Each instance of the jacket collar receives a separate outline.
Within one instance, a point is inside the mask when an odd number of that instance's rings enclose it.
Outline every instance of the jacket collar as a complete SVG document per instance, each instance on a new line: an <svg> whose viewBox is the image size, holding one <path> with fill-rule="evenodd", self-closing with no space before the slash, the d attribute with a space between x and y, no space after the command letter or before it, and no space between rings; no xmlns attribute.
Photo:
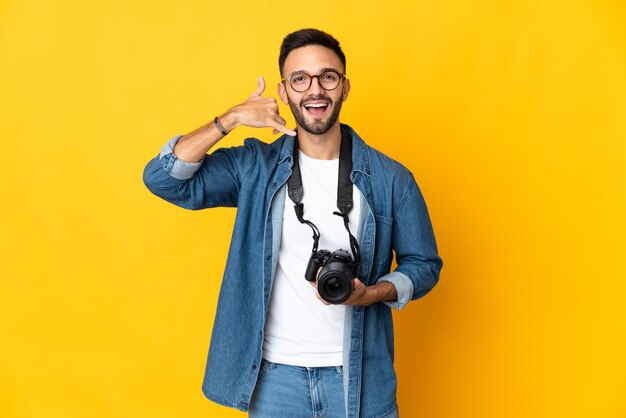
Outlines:
<svg viewBox="0 0 626 418"><path fill-rule="evenodd" d="M370 176L370 156L368 146L350 126L346 124L340 124L345 134L352 136L352 151L353 159L352 166L352 171L359 171L369 176ZM288 160L290 168L293 165L292 156L293 155L294 137L284 134L276 140L278 142L282 141L280 155L278 161L279 164Z"/></svg>

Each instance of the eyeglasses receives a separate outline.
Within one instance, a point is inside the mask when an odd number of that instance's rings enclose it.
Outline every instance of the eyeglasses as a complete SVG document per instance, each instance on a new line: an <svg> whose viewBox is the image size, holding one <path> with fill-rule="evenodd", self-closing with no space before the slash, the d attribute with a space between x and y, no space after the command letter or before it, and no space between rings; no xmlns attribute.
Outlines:
<svg viewBox="0 0 626 418"><path fill-rule="evenodd" d="M346 76L344 74L340 74L336 71L328 70L330 71L325 71L318 75L310 75L303 71L294 73L287 77L282 79L281 82L288 81L294 91L301 93L309 89L313 78L317 77L320 85L324 90L329 91L333 90L337 88L341 79Z"/></svg>

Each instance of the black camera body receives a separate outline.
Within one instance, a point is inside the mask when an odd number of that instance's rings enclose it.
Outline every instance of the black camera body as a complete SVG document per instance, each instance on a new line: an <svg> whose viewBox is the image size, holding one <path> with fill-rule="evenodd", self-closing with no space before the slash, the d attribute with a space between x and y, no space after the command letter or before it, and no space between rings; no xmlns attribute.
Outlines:
<svg viewBox="0 0 626 418"><path fill-rule="evenodd" d="M332 304L340 304L348 299L353 290L352 282L358 270L358 263L353 260L349 252L340 249L331 253L327 250L323 250L313 251L305 273L305 279L310 282L315 282L317 276L317 289L321 298ZM320 267L322 268L318 275L317 273Z"/></svg>

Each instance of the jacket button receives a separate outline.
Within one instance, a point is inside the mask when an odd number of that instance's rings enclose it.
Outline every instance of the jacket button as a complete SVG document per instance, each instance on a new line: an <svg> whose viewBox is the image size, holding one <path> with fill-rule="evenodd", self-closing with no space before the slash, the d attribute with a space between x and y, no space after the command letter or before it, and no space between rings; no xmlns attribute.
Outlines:
<svg viewBox="0 0 626 418"><path fill-rule="evenodd" d="M252 367L254 369L256 369L256 364L253 364Z"/></svg>

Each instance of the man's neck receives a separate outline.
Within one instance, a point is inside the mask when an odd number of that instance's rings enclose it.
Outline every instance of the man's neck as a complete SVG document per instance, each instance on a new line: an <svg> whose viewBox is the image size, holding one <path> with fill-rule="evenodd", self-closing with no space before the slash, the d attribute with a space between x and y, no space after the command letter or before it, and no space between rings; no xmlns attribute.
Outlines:
<svg viewBox="0 0 626 418"><path fill-rule="evenodd" d="M297 128L298 142L300 150L307 156L315 159L326 160L338 159L339 157L341 138L341 129L339 121L337 121L330 130L323 134L318 135L310 133L301 128Z"/></svg>

